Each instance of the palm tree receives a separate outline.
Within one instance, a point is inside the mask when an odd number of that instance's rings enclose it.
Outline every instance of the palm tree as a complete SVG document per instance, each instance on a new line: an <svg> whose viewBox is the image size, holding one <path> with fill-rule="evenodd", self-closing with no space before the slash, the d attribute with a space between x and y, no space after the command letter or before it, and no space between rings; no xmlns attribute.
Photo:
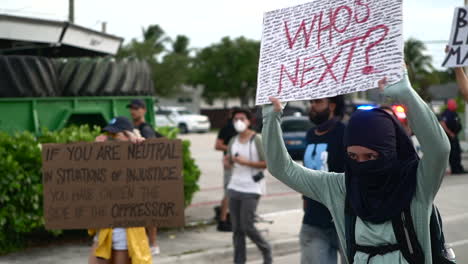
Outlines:
<svg viewBox="0 0 468 264"><path fill-rule="evenodd" d="M151 25L146 29L142 28L143 38L144 38L143 43L147 43L147 44L154 52L158 54L164 51L165 51L165 44L171 41L171 39L167 36L166 35L163 29L158 25Z"/></svg>
<svg viewBox="0 0 468 264"><path fill-rule="evenodd" d="M158 94L164 96L172 96L180 92L183 86L190 83L192 76L192 62L193 58L189 55L191 50L189 47L190 42L189 38L183 35L177 35L175 41L172 41L172 49L167 52L159 63L153 67L155 77L159 78L155 84L155 88Z"/></svg>
<svg viewBox="0 0 468 264"><path fill-rule="evenodd" d="M432 83L434 78L431 75L435 69L432 65L432 57L428 55L424 55L426 48L425 44L422 41L411 38L405 42L404 49L404 54L408 72L409 79L418 93L425 99L429 99L429 95L427 89Z"/></svg>
<svg viewBox="0 0 468 264"><path fill-rule="evenodd" d="M172 44L172 52L176 54L185 55L183 56L188 56L190 51L192 51L188 48L189 46L189 39L187 36L181 35L177 35L175 40Z"/></svg>
<svg viewBox="0 0 468 264"><path fill-rule="evenodd" d="M165 33L159 25L151 25L146 28L142 28L143 41L139 41L134 39L128 44L122 47L117 55L117 57L121 58L126 57L135 57L141 59L146 59L149 63L156 62L158 55L165 51L165 44L171 41L170 39Z"/></svg>

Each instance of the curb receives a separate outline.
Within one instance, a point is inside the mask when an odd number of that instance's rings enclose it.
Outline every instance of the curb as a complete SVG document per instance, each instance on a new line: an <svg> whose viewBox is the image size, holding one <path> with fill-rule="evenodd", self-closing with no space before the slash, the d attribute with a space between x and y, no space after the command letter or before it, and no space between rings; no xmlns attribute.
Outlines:
<svg viewBox="0 0 468 264"><path fill-rule="evenodd" d="M196 264L232 262L233 254L233 247L228 247L226 248L220 248L207 250L200 252L162 258L155 258L154 263L163 264L173 263L182 264ZM272 247L273 257L281 256L295 253L300 251L299 238L291 238L289 239L278 240L270 242ZM247 246L247 257L249 261L259 260L261 258L261 254L254 244L250 243Z"/></svg>

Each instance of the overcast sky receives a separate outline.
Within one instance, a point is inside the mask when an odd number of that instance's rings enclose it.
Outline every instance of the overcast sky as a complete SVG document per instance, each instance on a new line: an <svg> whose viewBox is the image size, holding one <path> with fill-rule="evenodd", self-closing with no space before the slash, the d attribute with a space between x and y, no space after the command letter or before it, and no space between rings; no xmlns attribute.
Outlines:
<svg viewBox="0 0 468 264"><path fill-rule="evenodd" d="M187 35L191 41L191 47L201 48L218 41L224 36L238 37L243 36L253 39L260 40L261 36L263 12L307 2L311 0L164 0L133 0L129 1L119 0L75 0L75 23L83 26L100 30L102 21L107 21L107 33L123 37L127 41L133 38L141 38L141 28L153 24L159 24L169 36L174 37L179 34ZM463 5L463 0L404 0L404 38L413 37L424 41L447 40L449 36L454 7ZM68 0L0 0L0 13L35 17L59 20L66 20L68 16ZM429 54L433 56L435 66L440 65L443 58L443 50L444 44L428 44Z"/></svg>

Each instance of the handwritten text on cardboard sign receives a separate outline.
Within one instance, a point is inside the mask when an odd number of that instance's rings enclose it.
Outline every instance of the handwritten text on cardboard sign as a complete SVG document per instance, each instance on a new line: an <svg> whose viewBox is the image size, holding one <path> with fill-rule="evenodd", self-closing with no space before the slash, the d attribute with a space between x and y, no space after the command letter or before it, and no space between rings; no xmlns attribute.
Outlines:
<svg viewBox="0 0 468 264"><path fill-rule="evenodd" d="M71 229L112 227L153 226L179 227L184 225L184 207L182 165L182 149L180 140L152 139L138 144L127 142L87 143L65 144L47 144L43 146L44 213L47 229Z"/></svg>
<svg viewBox="0 0 468 264"><path fill-rule="evenodd" d="M257 104L267 104L269 96L279 97L283 101L310 99L325 97L373 88L376 81L384 76L389 77L391 82L401 78L403 62L401 28L401 1L378 1L349 0L345 1L317 1L294 7L269 12L265 14L258 82L257 99Z"/></svg>

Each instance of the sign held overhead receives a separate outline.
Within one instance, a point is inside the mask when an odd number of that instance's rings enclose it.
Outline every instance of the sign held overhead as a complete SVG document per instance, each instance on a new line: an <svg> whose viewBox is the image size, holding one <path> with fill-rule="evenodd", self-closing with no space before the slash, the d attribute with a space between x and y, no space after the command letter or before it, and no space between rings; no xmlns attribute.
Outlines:
<svg viewBox="0 0 468 264"><path fill-rule="evenodd" d="M449 40L449 48L445 58L442 65L444 67L459 67L468 66L468 7L459 7L455 9L454 14L451 32Z"/></svg>
<svg viewBox="0 0 468 264"><path fill-rule="evenodd" d="M376 88L377 81L387 76L390 83L400 80L403 72L402 6L402 0L378 0L374 1L354 0L333 1L329 0L316 0L309 3L265 13L260 57L256 104L259 105L269 103L268 97L273 96L283 101L304 100L328 97Z"/></svg>

